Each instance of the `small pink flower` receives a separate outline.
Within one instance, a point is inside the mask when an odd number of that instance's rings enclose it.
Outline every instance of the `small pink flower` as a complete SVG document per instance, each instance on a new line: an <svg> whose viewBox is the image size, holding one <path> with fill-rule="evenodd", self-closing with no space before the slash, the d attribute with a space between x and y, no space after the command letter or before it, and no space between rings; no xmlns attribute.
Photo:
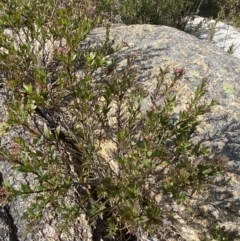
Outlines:
<svg viewBox="0 0 240 241"><path fill-rule="evenodd" d="M58 54L60 55L64 55L68 53L70 49L69 47L65 46L63 47L59 47L57 50Z"/></svg>
<svg viewBox="0 0 240 241"><path fill-rule="evenodd" d="M173 67L174 75L178 77L179 77L185 74L186 73L186 69L183 65L182 67L174 68Z"/></svg>
<svg viewBox="0 0 240 241"><path fill-rule="evenodd" d="M86 11L86 13L90 16L94 16L96 12L96 7L88 7Z"/></svg>

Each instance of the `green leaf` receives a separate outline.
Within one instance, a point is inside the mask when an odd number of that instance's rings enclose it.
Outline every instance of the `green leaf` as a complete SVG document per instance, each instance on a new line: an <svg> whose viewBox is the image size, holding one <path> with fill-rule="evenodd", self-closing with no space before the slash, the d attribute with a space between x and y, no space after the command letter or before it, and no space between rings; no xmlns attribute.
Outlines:
<svg viewBox="0 0 240 241"><path fill-rule="evenodd" d="M48 181L51 179L52 179L53 175L46 174L42 175L42 176L37 178L39 182Z"/></svg>
<svg viewBox="0 0 240 241"><path fill-rule="evenodd" d="M123 129L117 132L118 141L120 142L124 141L124 140L126 136L125 130Z"/></svg>
<svg viewBox="0 0 240 241"><path fill-rule="evenodd" d="M61 129L60 124L55 130L56 139L57 137L58 139Z"/></svg>
<svg viewBox="0 0 240 241"><path fill-rule="evenodd" d="M21 190L25 193L30 193L31 191L31 190L28 184L22 183L21 186Z"/></svg>
<svg viewBox="0 0 240 241"><path fill-rule="evenodd" d="M50 138L51 134L50 136L50 132L46 124L47 123L44 123L43 130L44 135L48 138Z"/></svg>
<svg viewBox="0 0 240 241"><path fill-rule="evenodd" d="M32 91L32 85L31 84L27 85L24 83L23 82L23 86L27 93L31 93Z"/></svg>
<svg viewBox="0 0 240 241"><path fill-rule="evenodd" d="M5 178L3 181L3 185L6 187L11 187L11 184L9 182L9 180L8 182Z"/></svg>
<svg viewBox="0 0 240 241"><path fill-rule="evenodd" d="M208 175L208 174L212 173L213 169L212 171L212 168L209 168L207 169L202 172L204 175Z"/></svg>

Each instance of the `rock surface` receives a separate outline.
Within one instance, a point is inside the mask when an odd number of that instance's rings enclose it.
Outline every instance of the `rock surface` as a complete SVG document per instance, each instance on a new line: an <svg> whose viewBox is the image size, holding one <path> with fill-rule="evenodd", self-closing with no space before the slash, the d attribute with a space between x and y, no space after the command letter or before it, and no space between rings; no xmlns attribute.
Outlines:
<svg viewBox="0 0 240 241"><path fill-rule="evenodd" d="M159 67L186 67L186 74L178 86L178 99L184 107L191 95L204 77L208 80L208 92L205 98L206 102L212 99L218 100L219 104L215 106L212 112L202 117L202 122L194 138L210 146L213 153L218 153L219 157L227 160L229 167L227 178L217 180L217 188L208 190L210 194L206 194L205 205L198 206L198 215L185 220L181 216L176 224L177 232L181 238L175 240L197 241L201 239L201 233L205 231L206 227L215 227L217 223L221 227L225 226L225 231L222 227L221 232L226 232L232 240L240 240L238 229L240 225L240 213L239 209L240 195L240 114L240 60L217 48L206 44L194 37L185 33L169 27L148 25L116 26L112 25L110 33L117 43L124 41L126 45L117 55L119 59L119 65L122 69L126 63L126 57L132 54L135 58L134 64L139 70L137 78L151 93L156 82L155 76L158 72ZM0 241L8 240L29 241L86 240L91 240L87 223L80 219L68 230L67 235L56 232L57 219L49 212L41 224L32 233L28 233L25 228L25 222L19 219L28 204L17 198L8 205L0 202ZM28 177L14 173L6 162L2 161L0 165L0 171L4 179L16 185ZM105 37L105 28L94 29L88 39L92 43L98 43ZM147 98L142 105L143 111L149 108L149 102ZM2 95L1 102L6 101L6 97Z"/></svg>
<svg viewBox="0 0 240 241"><path fill-rule="evenodd" d="M195 36L209 44L211 43L212 45L216 46L225 51L229 51L232 55L238 58L240 58L240 29L236 28L231 25L227 23L221 22L222 21L209 20L205 18L197 16L193 21L189 21L186 27L186 31L188 31L194 35Z"/></svg>

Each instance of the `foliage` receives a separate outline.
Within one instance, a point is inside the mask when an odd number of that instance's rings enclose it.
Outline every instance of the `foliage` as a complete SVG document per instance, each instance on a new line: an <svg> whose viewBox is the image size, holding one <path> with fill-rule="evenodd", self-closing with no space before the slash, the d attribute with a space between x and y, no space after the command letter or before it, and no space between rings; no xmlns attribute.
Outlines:
<svg viewBox="0 0 240 241"><path fill-rule="evenodd" d="M120 19L123 23L128 24L148 24L165 25L175 27L184 31L187 21L193 18L197 13L201 4L199 4L199 1L193 0L178 0L180 1L170 0L167 1L163 0L154 0L156 1L148 0L139 0L135 1L123 0L106 0L100 1L96 0L97 9L101 11L106 11L109 15L112 20Z"/></svg>
<svg viewBox="0 0 240 241"><path fill-rule="evenodd" d="M209 232L211 237L210 239L206 237L206 233L205 236L201 241L209 241L215 239L213 240L220 241L233 241L235 236L234 232L227 230L225 226L215 225L217 226L212 227Z"/></svg>
<svg viewBox="0 0 240 241"><path fill-rule="evenodd" d="M97 7L97 11L103 11L108 14L109 18L114 22L121 22L125 24L152 24L169 26L184 30L188 21L193 20L196 15L204 16L204 17L217 19L224 21L232 22L235 26L239 27L239 8L240 4L238 0L181 0L177 1L173 0L139 0L135 1L117 0L94 0Z"/></svg>
<svg viewBox="0 0 240 241"><path fill-rule="evenodd" d="M44 215L47 207L52 207L62 220L62 224L65 228L82 213L86 214L93 228L100 217L107 224L109 237L129 233L137 235L139 231L154 233L163 222L173 220L176 212L173 204L189 206L193 194L204 189L214 175L221 170L220 164L209 161L205 156L208 152L207 148L197 143L193 143L191 139L199 122L198 117L208 112L214 103L200 103L206 91L206 83L205 79L195 91L186 108L177 113L175 111L178 104L174 89L185 72L185 68L176 68L172 71L160 68L155 89L152 94L145 91L135 80L137 70L133 68L134 57L127 58L127 66L120 71L117 66L117 59L111 56L122 47L114 45L114 41L109 38L109 25L106 24L106 40L97 46L83 44L91 29L103 22L104 14L96 16L94 5L77 0L61 4L54 0L16 0L10 1L2 0L0 4L1 13L0 56L0 65L1 77L12 94L7 107L8 119L7 123L9 132L20 127L25 134L15 137L10 148L2 149L1 153L12 165L15 170L29 175L35 181L23 183L18 187L5 183L12 197L19 196L25 198L31 196L33 200L23 218L40 220ZM141 103L147 95L150 99L152 107L144 112ZM110 142L112 147L106 156L102 152ZM166 81L166 75L171 76L171 82Z"/></svg>
<svg viewBox="0 0 240 241"><path fill-rule="evenodd" d="M231 23L233 23L234 26L239 27L240 27L240 2L237 0L225 0L224 4L222 5L220 19L227 21Z"/></svg>

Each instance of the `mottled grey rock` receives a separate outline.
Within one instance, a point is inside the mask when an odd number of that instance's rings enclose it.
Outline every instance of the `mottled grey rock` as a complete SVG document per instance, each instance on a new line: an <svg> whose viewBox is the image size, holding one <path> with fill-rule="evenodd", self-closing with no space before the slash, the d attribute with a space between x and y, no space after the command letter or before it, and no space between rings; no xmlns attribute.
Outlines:
<svg viewBox="0 0 240 241"><path fill-rule="evenodd" d="M220 21L210 20L206 18L200 17L197 16L194 20L188 22L186 29L187 30L194 34L195 36L209 44L216 46L225 51L229 51L234 56L240 58L240 29L234 27L230 24L225 23Z"/></svg>

